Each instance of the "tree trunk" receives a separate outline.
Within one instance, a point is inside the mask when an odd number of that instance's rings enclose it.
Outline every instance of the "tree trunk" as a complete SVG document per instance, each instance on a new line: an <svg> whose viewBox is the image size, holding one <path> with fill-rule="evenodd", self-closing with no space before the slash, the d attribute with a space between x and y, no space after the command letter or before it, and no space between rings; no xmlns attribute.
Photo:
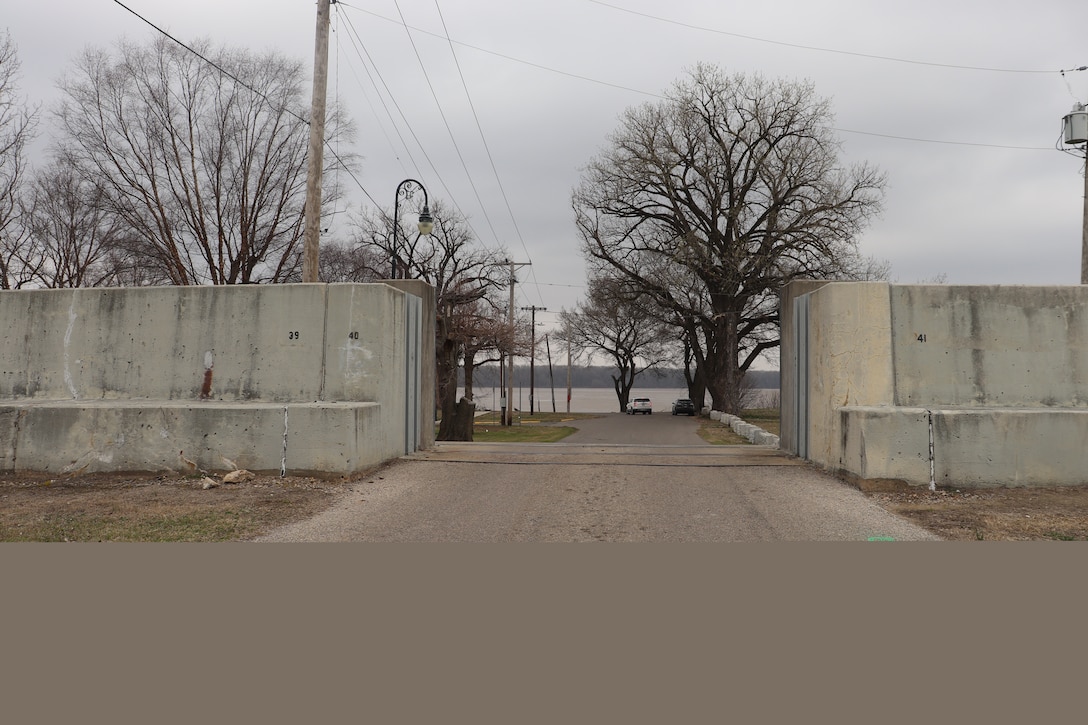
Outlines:
<svg viewBox="0 0 1088 725"><path fill-rule="evenodd" d="M684 374L688 392L688 396L694 403L697 411L701 411L705 404L706 385L703 371L696 359L691 340L696 333L694 328L685 328L684 343Z"/></svg>
<svg viewBox="0 0 1088 725"><path fill-rule="evenodd" d="M464 392L464 397L471 401L474 399L474 372L476 365L474 361L474 355L472 351L466 349L463 356Z"/></svg>
<svg viewBox="0 0 1088 725"><path fill-rule="evenodd" d="M633 387L635 374L633 364L631 367L619 366L618 375L611 375L613 381L619 404L620 412L624 413L630 398L630 392Z"/></svg>
<svg viewBox="0 0 1088 725"><path fill-rule="evenodd" d="M437 350L436 386L438 390L441 410L441 419L435 440L450 441L472 441L472 422L474 415L474 404L470 401L463 400L458 404L457 397L457 375L460 347L456 341L446 337Z"/></svg>
<svg viewBox="0 0 1088 725"><path fill-rule="evenodd" d="M473 441L473 427L475 415L475 404L469 399L463 397L454 405L444 406L440 429L436 436L436 440L447 441Z"/></svg>
<svg viewBox="0 0 1088 725"><path fill-rule="evenodd" d="M740 376L738 372L739 341L738 337L739 313L734 308L739 306L739 302L732 299L715 301L714 329L705 334L704 338L718 342L718 347L708 344L706 350L699 350L698 345L693 345L698 366L703 370L706 389L711 395L711 405L713 410L739 415L741 406Z"/></svg>

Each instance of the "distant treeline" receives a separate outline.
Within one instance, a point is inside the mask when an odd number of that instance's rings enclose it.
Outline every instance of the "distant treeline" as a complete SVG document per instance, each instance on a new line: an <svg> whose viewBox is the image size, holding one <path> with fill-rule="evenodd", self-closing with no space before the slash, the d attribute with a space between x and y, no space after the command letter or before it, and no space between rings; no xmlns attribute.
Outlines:
<svg viewBox="0 0 1088 725"><path fill-rule="evenodd" d="M576 366L571 369L572 388L612 388L615 368L604 366ZM636 387L651 388L685 388L686 384L682 369L669 368L644 372L636 378ZM474 370L474 386L480 388L494 387L501 384L498 365L484 365ZM748 375L752 388L767 389L779 389L779 370L749 371ZM514 386L528 387L530 382L530 369L528 365L514 365ZM537 364L535 368L535 385L542 388L552 386L547 364ZM552 372L555 388L565 388L567 384L567 370L565 366L554 365ZM463 370L459 370L459 384L463 385Z"/></svg>

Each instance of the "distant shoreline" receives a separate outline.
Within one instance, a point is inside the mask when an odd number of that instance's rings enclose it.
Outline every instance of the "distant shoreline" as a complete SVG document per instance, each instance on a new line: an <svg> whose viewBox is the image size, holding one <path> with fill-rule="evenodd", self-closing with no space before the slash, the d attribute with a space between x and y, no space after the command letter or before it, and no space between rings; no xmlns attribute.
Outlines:
<svg viewBox="0 0 1088 725"><path fill-rule="evenodd" d="M572 387L570 412L585 413L609 413L620 412L615 389L608 387L587 387ZM687 388L665 387L636 387L631 390L631 396L650 397L655 412L670 413L672 402L679 398L687 398ZM474 385L474 400L477 411L494 410L501 407L502 391L496 387ZM534 393L532 411L553 412L552 387L537 384ZM769 407L777 404L779 388L752 389L753 396L759 396L752 407ZM513 397L514 409L521 412L530 411L529 386L515 386ZM567 412L566 386L556 385L554 390L555 412ZM458 388L458 399L464 394L463 388ZM706 395L704 403L710 406L710 396Z"/></svg>

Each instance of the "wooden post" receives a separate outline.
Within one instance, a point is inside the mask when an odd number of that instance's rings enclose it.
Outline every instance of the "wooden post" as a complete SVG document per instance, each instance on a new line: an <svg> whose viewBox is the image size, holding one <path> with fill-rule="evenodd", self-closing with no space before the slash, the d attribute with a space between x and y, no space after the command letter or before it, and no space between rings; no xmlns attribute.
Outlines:
<svg viewBox="0 0 1088 725"><path fill-rule="evenodd" d="M539 307L535 306L523 307L522 310L531 312L531 347L530 370L530 414L535 413L534 401L535 385L535 347L536 343L535 332L535 311L546 311L547 307Z"/></svg>
<svg viewBox="0 0 1088 725"><path fill-rule="evenodd" d="M321 181L323 165L323 154L328 65L328 44L330 13L330 0L318 0L315 47L315 54L308 154L307 185L304 216L303 257L302 282L318 282L321 205Z"/></svg>
<svg viewBox="0 0 1088 725"><path fill-rule="evenodd" d="M512 260L509 262L510 266L509 301L508 310L508 321L511 338L511 350L507 358L507 363L508 367L506 385L507 383L507 415L504 421L504 425L512 425L513 397L513 355L514 325L514 306L515 264Z"/></svg>

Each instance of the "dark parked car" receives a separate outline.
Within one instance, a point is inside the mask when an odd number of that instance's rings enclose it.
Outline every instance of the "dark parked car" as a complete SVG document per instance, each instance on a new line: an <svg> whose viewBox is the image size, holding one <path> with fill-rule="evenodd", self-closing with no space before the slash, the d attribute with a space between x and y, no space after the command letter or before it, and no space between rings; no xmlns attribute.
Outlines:
<svg viewBox="0 0 1088 725"><path fill-rule="evenodd" d="M677 399L672 405L672 415L679 415L683 414L692 416L696 415L696 410L693 401L689 399Z"/></svg>

